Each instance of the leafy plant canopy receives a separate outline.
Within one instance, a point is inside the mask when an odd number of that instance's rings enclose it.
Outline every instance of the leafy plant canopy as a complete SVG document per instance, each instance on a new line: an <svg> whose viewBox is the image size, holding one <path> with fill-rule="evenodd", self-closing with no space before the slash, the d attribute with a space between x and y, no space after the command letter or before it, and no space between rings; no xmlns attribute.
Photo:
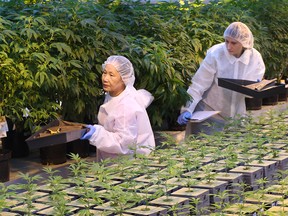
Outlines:
<svg viewBox="0 0 288 216"><path fill-rule="evenodd" d="M176 125L176 120L180 109L190 98L186 91L194 74L205 56L207 49L216 43L223 42L223 33L228 24L234 21L242 21L250 27L255 37L255 47L262 53L267 69L266 74L268 78L287 75L287 18L286 13L288 5L285 0L268 1L235 0L225 1L212 1L205 5L203 1L170 3L164 2L153 4L149 2L143 3L136 1L110 1L106 0L96 1L89 0L85 1L70 0L66 1L20 0L0 1L0 51L1 77L0 114L11 118L15 123L24 122L24 127L30 130L34 129L60 116L66 120L82 122L94 122L100 105L103 101L103 94L101 82L101 66L108 56L115 54L127 56L134 65L136 76L135 88L144 88L151 92L155 99L148 109L148 113L154 128L167 129Z"/></svg>

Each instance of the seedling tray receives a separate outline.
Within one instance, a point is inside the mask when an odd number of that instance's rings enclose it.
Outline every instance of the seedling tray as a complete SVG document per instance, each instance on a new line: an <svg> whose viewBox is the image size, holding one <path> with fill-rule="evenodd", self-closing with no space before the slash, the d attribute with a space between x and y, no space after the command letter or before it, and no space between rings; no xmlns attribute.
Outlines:
<svg viewBox="0 0 288 216"><path fill-rule="evenodd" d="M254 81L244 80L235 79L219 78L218 79L218 86L226 88L255 98L264 98L283 93L286 91L285 84L281 84L273 83L267 86L260 90L252 89L247 87L248 85L256 83L258 83Z"/></svg>
<svg viewBox="0 0 288 216"><path fill-rule="evenodd" d="M45 147L73 141L78 139L82 137L86 130L85 124L83 124L71 122L59 120L56 120L43 127L38 131L32 135L27 139L26 138L26 142L28 145L30 150Z"/></svg>

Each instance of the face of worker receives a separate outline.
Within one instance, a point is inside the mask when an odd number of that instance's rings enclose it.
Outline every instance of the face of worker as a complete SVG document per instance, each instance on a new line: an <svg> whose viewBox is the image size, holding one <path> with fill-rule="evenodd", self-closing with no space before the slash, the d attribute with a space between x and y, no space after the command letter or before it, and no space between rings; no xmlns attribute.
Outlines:
<svg viewBox="0 0 288 216"><path fill-rule="evenodd" d="M125 85L123 81L119 72L115 69L113 65L109 64L107 64L102 74L102 83L104 91L109 92L110 95L112 96L116 96L123 92L125 88Z"/></svg>
<svg viewBox="0 0 288 216"><path fill-rule="evenodd" d="M230 54L236 57L237 58L239 58L242 54L244 50L244 48L241 43L230 37L226 37L225 40L226 47L229 53Z"/></svg>

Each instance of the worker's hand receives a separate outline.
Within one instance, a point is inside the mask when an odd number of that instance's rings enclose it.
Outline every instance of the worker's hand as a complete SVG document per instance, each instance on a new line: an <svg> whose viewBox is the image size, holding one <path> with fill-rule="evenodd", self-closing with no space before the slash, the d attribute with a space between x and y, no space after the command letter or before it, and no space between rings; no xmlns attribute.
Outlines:
<svg viewBox="0 0 288 216"><path fill-rule="evenodd" d="M91 137L94 133L96 130L96 128L92 125L88 125L85 127L87 127L86 131L82 137L79 139L84 140L86 140L87 138L87 140L91 138Z"/></svg>
<svg viewBox="0 0 288 216"><path fill-rule="evenodd" d="M178 124L183 125L187 124L190 119L192 118L192 114L190 112L186 111L184 112L179 116L177 120Z"/></svg>

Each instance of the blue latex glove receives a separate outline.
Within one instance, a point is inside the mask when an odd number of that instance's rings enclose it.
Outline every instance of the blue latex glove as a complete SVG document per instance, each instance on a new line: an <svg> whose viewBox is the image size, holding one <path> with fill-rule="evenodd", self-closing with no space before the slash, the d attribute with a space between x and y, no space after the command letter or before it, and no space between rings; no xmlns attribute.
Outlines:
<svg viewBox="0 0 288 216"><path fill-rule="evenodd" d="M192 114L190 112L186 111L184 112L180 115L179 116L177 120L178 124L183 125L187 124L190 119L192 118Z"/></svg>
<svg viewBox="0 0 288 216"><path fill-rule="evenodd" d="M96 130L96 128L92 125L88 125L85 127L87 127L86 131L82 137L79 139L84 140L86 140L87 138L87 140L91 138L91 137L94 133Z"/></svg>

